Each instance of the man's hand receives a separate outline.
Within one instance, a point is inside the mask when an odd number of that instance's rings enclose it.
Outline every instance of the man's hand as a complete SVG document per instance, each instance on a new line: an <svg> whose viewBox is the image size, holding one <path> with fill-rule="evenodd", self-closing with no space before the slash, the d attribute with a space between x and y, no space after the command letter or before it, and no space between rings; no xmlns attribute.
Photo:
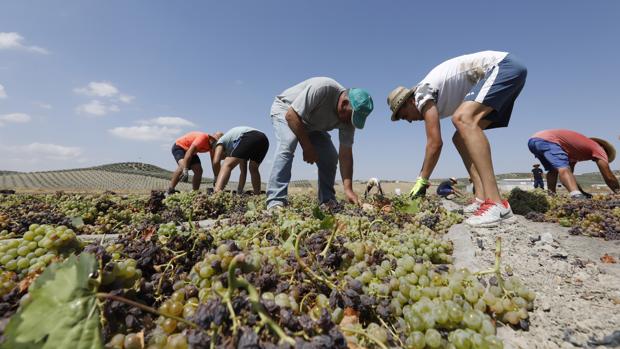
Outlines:
<svg viewBox="0 0 620 349"><path fill-rule="evenodd" d="M188 170L187 168L184 168L179 181L187 183L189 179L189 175Z"/></svg>
<svg viewBox="0 0 620 349"><path fill-rule="evenodd" d="M311 164L318 162L318 155L315 150L314 146L310 145L303 149L303 160L308 163Z"/></svg>
<svg viewBox="0 0 620 349"><path fill-rule="evenodd" d="M359 197L357 195L354 191L350 190L345 190L345 195L347 199L348 202L353 204L360 205Z"/></svg>
<svg viewBox="0 0 620 349"><path fill-rule="evenodd" d="M425 196L426 192L426 190L430 185L430 184L428 180L421 177L418 177L414 186L411 190L409 194L411 198L416 198Z"/></svg>

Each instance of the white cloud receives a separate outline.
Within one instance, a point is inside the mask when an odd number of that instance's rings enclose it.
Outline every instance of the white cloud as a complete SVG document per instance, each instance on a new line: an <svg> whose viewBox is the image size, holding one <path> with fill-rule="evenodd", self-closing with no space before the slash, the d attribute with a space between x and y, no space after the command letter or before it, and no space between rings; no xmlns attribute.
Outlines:
<svg viewBox="0 0 620 349"><path fill-rule="evenodd" d="M36 46L28 46L23 44L24 39L19 33L13 32L0 32L0 49L9 49L24 50L37 53L43 54L47 54L50 52L43 48Z"/></svg>
<svg viewBox="0 0 620 349"><path fill-rule="evenodd" d="M0 115L0 126L2 126L6 123L25 123L30 121L31 119L30 115L23 113L12 113L8 114Z"/></svg>
<svg viewBox="0 0 620 349"><path fill-rule="evenodd" d="M88 114L96 116L102 116L107 114L110 112L118 112L120 109L115 105L109 105L105 104L98 100L93 100L88 103L81 105L76 108L76 112L80 114Z"/></svg>
<svg viewBox="0 0 620 349"><path fill-rule="evenodd" d="M76 88L75 87L74 92L80 94L93 97L112 97L118 95L119 91L112 83L103 81L101 82L90 82L86 87Z"/></svg>
<svg viewBox="0 0 620 349"><path fill-rule="evenodd" d="M99 98L90 101L89 103L81 105L76 108L76 112L82 114L89 114L97 116L103 116L110 112L120 112L120 107L116 104L120 102L127 104L132 102L136 97L121 93L119 89L110 82L104 81L94 82L89 82L85 87L74 88L74 92L81 95Z"/></svg>
<svg viewBox="0 0 620 349"><path fill-rule="evenodd" d="M1 83L0 86L0 99L8 98L7 97L7 95L4 87Z"/></svg>
<svg viewBox="0 0 620 349"><path fill-rule="evenodd" d="M45 109L49 110L53 109L53 106L50 104L43 102L34 102L34 106L35 105L43 109Z"/></svg>
<svg viewBox="0 0 620 349"><path fill-rule="evenodd" d="M110 133L117 137L131 140L142 141L164 141L173 139L176 135L180 134L182 130L177 127L143 125L141 126L121 127L117 127L109 130Z"/></svg>
<svg viewBox="0 0 620 349"><path fill-rule="evenodd" d="M121 94L118 99L120 102L127 103L127 104L132 102L135 98L136 97L124 94Z"/></svg>
<svg viewBox="0 0 620 349"><path fill-rule="evenodd" d="M4 150L7 154L21 158L30 160L35 159L58 160L68 160L80 156L83 152L81 148L77 147L71 147L53 144L39 143L35 142L30 144L17 146L0 146L0 149Z"/></svg>
<svg viewBox="0 0 620 349"><path fill-rule="evenodd" d="M195 126L193 125L195 124L190 121L180 117L164 116L160 117L159 117L151 119L146 121L146 123L150 123L165 126L176 126L180 127L187 126Z"/></svg>

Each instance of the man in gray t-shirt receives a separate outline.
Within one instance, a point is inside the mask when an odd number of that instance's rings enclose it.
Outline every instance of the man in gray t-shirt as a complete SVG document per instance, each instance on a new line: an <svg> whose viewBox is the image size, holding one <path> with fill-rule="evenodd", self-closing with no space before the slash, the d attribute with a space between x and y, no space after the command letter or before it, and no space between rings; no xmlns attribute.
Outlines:
<svg viewBox="0 0 620 349"><path fill-rule="evenodd" d="M319 178L319 202L324 203L335 199L334 183L337 166L339 160L346 198L349 202L358 203L359 199L352 189L353 159L352 150L355 128L362 129L368 116L373 108L372 98L365 90L354 88L348 90L331 78L315 77L304 81L280 93L275 99L271 108L271 117L278 143L276 149L271 175L267 187L267 204L270 209L287 203L288 187L291 177L291 171L294 153L299 142L302 148L304 161L311 164L317 163ZM328 132L334 129L339 129L340 148L337 153Z"/></svg>

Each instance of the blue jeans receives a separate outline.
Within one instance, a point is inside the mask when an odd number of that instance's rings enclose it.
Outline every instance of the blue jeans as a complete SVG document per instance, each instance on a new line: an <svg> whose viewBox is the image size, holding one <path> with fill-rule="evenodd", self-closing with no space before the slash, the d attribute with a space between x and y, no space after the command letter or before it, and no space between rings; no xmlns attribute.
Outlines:
<svg viewBox="0 0 620 349"><path fill-rule="evenodd" d="M542 178L540 179L535 179L534 182L534 188L539 188L544 189L544 183Z"/></svg>
<svg viewBox="0 0 620 349"><path fill-rule="evenodd" d="M287 205L288 187L291 177L291 170L295 151L297 147L298 140L285 119L283 114L271 116L277 140L277 146L267 187L267 209L277 205ZM331 136L326 131L312 131L307 133L318 155L318 181L319 185L318 196L319 203L324 203L335 199L335 193L334 186L338 160L338 154L331 140Z"/></svg>

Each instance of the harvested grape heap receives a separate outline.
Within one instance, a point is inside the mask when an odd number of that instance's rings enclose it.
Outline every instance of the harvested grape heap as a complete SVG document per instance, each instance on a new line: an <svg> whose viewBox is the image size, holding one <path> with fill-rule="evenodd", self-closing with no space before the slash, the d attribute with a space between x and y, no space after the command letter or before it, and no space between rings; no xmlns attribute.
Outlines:
<svg viewBox="0 0 620 349"><path fill-rule="evenodd" d="M165 198L158 192L148 198L120 197L110 194L77 198L71 195L11 196L0 205L0 213L6 217L7 241L0 240L0 296L0 315L11 319L2 332L2 348L70 347L75 348L275 348L279 347L302 348L503 348L501 340L495 336L497 325L527 329L535 295L515 277L503 278L499 266L499 240L496 266L488 271L475 274L452 266L452 244L442 237L449 227L463 218L447 211L433 199L412 203L375 197L362 207L347 205L315 207L311 196L292 196L290 206L281 211L265 212L264 196L251 197L181 193ZM15 216L9 208L26 211L28 207L40 207L44 212L23 231L24 220ZM118 238L105 243L79 243L80 233L120 233ZM217 218L204 229L188 219ZM34 325L42 315L52 320ZM65 220L76 223L72 228L61 225ZM8 240L9 236L21 236L22 240Z"/></svg>
<svg viewBox="0 0 620 349"><path fill-rule="evenodd" d="M620 240L620 194L602 195L595 195L592 199L574 200L562 195L550 196L541 191L527 192L516 189L511 192L509 199L511 206L516 213L522 214L531 220L541 222L554 222L566 227L571 227L569 232L574 235L584 235L604 238L608 240Z"/></svg>

